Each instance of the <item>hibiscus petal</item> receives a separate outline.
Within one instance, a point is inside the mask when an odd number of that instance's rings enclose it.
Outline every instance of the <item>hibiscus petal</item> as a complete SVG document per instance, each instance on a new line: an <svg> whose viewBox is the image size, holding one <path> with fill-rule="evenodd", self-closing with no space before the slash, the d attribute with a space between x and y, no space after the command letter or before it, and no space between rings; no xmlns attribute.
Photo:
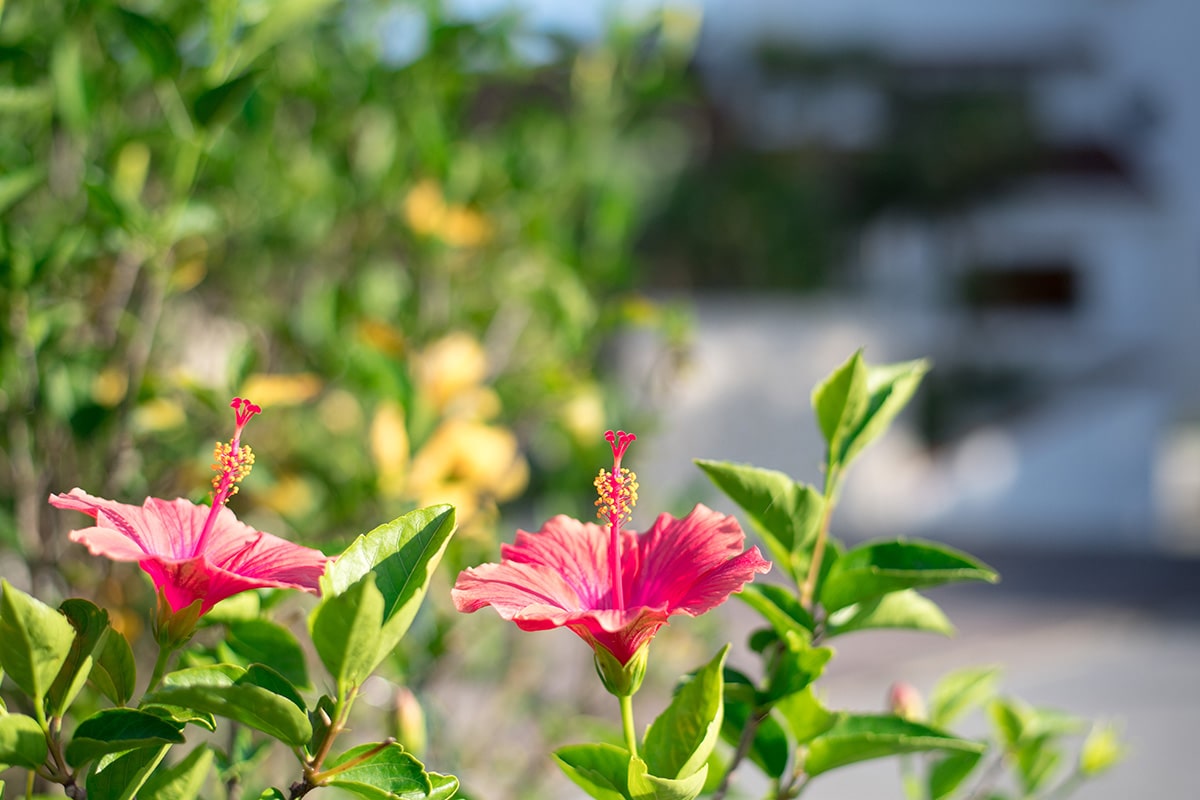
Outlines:
<svg viewBox="0 0 1200 800"><path fill-rule="evenodd" d="M608 529L592 523L584 523L563 515L558 515L547 521L537 533L518 531L515 544L501 546L502 561L539 565L556 574L572 588L578 600L579 607L592 608L611 606L611 573L609 555L610 541Z"/></svg>
<svg viewBox="0 0 1200 800"><path fill-rule="evenodd" d="M136 562L142 560L148 555L138 544L123 533L111 528L101 527L90 527L70 532L69 537L72 541L85 545L91 554L106 557L115 561Z"/></svg>
<svg viewBox="0 0 1200 800"><path fill-rule="evenodd" d="M573 588L560 574L543 565L509 561L498 564L487 564L464 570L459 576L451 593L457 609L462 612L469 613L490 605L505 619L513 620L518 617L530 621L556 616L561 612L574 613L584 608ZM556 622L552 627L564 623Z"/></svg>

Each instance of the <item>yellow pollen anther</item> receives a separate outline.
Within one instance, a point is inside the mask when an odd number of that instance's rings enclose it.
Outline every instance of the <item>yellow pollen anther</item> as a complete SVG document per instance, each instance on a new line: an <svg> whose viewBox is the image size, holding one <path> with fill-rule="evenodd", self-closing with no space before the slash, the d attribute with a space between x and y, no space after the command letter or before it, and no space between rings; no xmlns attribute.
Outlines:
<svg viewBox="0 0 1200 800"><path fill-rule="evenodd" d="M619 525L632 520L632 508L636 505L638 485L636 475L627 468L621 468L615 480L612 473L602 468L593 483L599 496L595 503L598 518Z"/></svg>
<svg viewBox="0 0 1200 800"><path fill-rule="evenodd" d="M255 460L254 455L249 445L241 445L235 453L229 443L217 442L214 451L214 462L211 467L218 473L212 479L213 490L219 493L224 488L230 496L236 493L238 489L237 484L243 480L250 472Z"/></svg>

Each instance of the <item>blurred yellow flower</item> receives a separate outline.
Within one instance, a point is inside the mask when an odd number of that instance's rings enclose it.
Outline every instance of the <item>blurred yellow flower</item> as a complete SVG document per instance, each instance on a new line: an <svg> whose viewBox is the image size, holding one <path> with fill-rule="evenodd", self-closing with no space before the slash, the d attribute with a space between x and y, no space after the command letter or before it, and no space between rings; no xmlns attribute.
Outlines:
<svg viewBox="0 0 1200 800"><path fill-rule="evenodd" d="M444 412L454 399L480 386L486 379L488 372L487 357L482 345L476 338L465 332L454 332L434 342L414 358L414 370L417 383L422 393L437 411Z"/></svg>
<svg viewBox="0 0 1200 800"><path fill-rule="evenodd" d="M311 483L299 475L291 474L283 474L261 496L263 505L284 516L302 516L312 511L316 505L317 495Z"/></svg>
<svg viewBox="0 0 1200 800"><path fill-rule="evenodd" d="M522 492L527 485L529 474L528 464L520 453L515 435L505 428L462 419L448 419L441 424L412 459L409 481L410 491L423 501L444 501L444 494L454 488L465 489L477 496L500 502L514 498Z"/></svg>
<svg viewBox="0 0 1200 800"><path fill-rule="evenodd" d="M389 324L375 320L364 320L357 325L356 332L359 340L379 351L389 355L400 356L406 351L406 341L402 332Z"/></svg>
<svg viewBox="0 0 1200 800"><path fill-rule="evenodd" d="M311 373L273 374L258 373L248 376L242 386L239 396L254 398L256 403L265 408L296 405L308 401L317 395L322 390L322 383L319 377Z"/></svg>
<svg viewBox="0 0 1200 800"><path fill-rule="evenodd" d="M410 228L420 234L437 238L450 245L457 247L474 247L484 244L491 238L492 226L489 220L479 213L464 206L447 204L439 187L432 180L426 179L417 183L405 198L403 206L404 217Z"/></svg>
<svg viewBox="0 0 1200 800"><path fill-rule="evenodd" d="M562 423L567 432L580 444L592 441L605 429L605 412L603 399L596 387L589 387L578 392L563 405L560 411Z"/></svg>
<svg viewBox="0 0 1200 800"><path fill-rule="evenodd" d="M400 497L408 493L407 481L410 452L410 447L403 409L397 403L384 401L377 409L370 430L371 453L378 472L377 481L381 492L387 497Z"/></svg>
<svg viewBox="0 0 1200 800"><path fill-rule="evenodd" d="M133 423L135 429L143 433L151 433L169 430L182 425L186 422L187 418L183 408L175 401L160 397L151 399L141 404L134 410Z"/></svg>
<svg viewBox="0 0 1200 800"><path fill-rule="evenodd" d="M112 408L116 406L125 398L128 385L128 374L124 371L111 366L99 372L93 379L91 386L92 396L96 403L107 408Z"/></svg>

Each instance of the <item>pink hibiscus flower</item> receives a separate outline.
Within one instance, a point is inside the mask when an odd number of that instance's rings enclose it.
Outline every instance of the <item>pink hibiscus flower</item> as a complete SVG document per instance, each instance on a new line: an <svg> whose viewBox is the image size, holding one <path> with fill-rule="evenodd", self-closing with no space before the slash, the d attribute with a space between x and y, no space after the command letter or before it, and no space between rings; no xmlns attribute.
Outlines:
<svg viewBox="0 0 1200 800"><path fill-rule="evenodd" d="M561 515L548 520L537 534L519 530L514 544L501 546L501 563L469 568L460 573L452 594L457 610L470 613L490 604L503 618L515 622L523 631L568 627L595 648L604 648L622 665L628 664L674 614L700 615L720 604L757 574L771 569L755 547L743 552L744 533L735 519L700 505L681 520L662 513L650 529L642 534L620 530L636 501L636 476L619 464L634 435L623 432L607 433L615 459L612 473L602 470L597 480L599 517L608 521L608 526L586 523Z"/></svg>
<svg viewBox="0 0 1200 800"><path fill-rule="evenodd" d="M135 561L145 570L176 614L200 599L202 615L219 601L247 589L271 587L297 589L316 593L328 558L320 552L256 530L238 520L225 504L238 488L236 484L248 474L254 460L250 447L239 444L242 431L249 418L262 411L257 405L236 397L231 404L236 414L236 430L230 443L217 445L212 505L197 505L184 499L166 500L148 497L140 507L94 497L77 488L66 494L52 494L48 500L55 507L83 512L94 518L97 525L69 532L70 539L85 545L91 553L118 561Z"/></svg>

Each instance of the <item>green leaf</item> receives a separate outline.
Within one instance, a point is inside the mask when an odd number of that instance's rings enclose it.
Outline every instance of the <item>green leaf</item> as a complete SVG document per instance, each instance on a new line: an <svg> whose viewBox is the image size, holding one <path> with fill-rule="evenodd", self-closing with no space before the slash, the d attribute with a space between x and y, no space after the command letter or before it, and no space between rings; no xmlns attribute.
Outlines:
<svg viewBox="0 0 1200 800"><path fill-rule="evenodd" d="M296 687L309 688L309 683L303 650L295 636L287 629L267 619L258 618L234 622L229 625L226 643L233 652L248 662L269 665Z"/></svg>
<svg viewBox="0 0 1200 800"><path fill-rule="evenodd" d="M36 165L11 172L0 177L0 213L2 213L36 187L41 184L45 177L45 170L42 166Z"/></svg>
<svg viewBox="0 0 1200 800"><path fill-rule="evenodd" d="M193 116L199 126L205 128L211 128L223 124L233 117L244 104L253 90L259 76L257 72L249 71L205 91L196 98L192 105Z"/></svg>
<svg viewBox="0 0 1200 800"><path fill-rule="evenodd" d="M195 748L185 757L177 763L165 769L153 773L145 783L138 795L139 800L195 800L204 786L205 780L211 770L214 759L213 751L206 746L200 745Z"/></svg>
<svg viewBox="0 0 1200 800"><path fill-rule="evenodd" d="M135 658L127 639L119 631L110 628L91 670L89 678L93 685L106 697L117 705L125 705L132 697L136 687L137 674Z"/></svg>
<svg viewBox="0 0 1200 800"><path fill-rule="evenodd" d="M256 683L265 673L247 671L233 665L225 664L179 670L164 677L161 687L146 698L145 702L180 706L233 719L292 745L300 746L308 742L312 732L306 712L297 706L293 699Z"/></svg>
<svg viewBox="0 0 1200 800"><path fill-rule="evenodd" d="M1079 768L1081 774L1086 778L1096 777L1111 768L1123 758L1124 748L1116 727L1108 722L1094 725L1085 740L1080 753Z"/></svg>
<svg viewBox="0 0 1200 800"><path fill-rule="evenodd" d="M764 542L776 563L780 564L797 584L804 579L821 522L824 503L822 496L810 486L797 482L782 472L727 462L696 460L696 464L706 473L716 486L745 511L752 527Z"/></svg>
<svg viewBox="0 0 1200 800"><path fill-rule="evenodd" d="M86 780L86 788L88 800L132 800L172 746L168 744L157 748L141 748L123 753L104 755L94 763Z"/></svg>
<svg viewBox="0 0 1200 800"><path fill-rule="evenodd" d="M1001 670L996 667L972 667L955 671L944 676L935 686L930 697L930 723L938 727L947 727L964 714L982 705L995 694L996 686Z"/></svg>
<svg viewBox="0 0 1200 800"><path fill-rule="evenodd" d="M424 597L430 580L456 528L456 515L453 506L441 504L414 511L377 528L355 540L331 565L322 580L322 594L342 594L369 572L374 572L376 585L382 595L384 606L384 625L369 672L395 648L410 626Z"/></svg>
<svg viewBox="0 0 1200 800"><path fill-rule="evenodd" d="M165 744L180 743L185 740L178 727L153 714L134 709L119 708L102 710L85 719L79 724L64 753L71 764L80 766L103 755L150 747L160 747Z"/></svg>
<svg viewBox="0 0 1200 800"><path fill-rule="evenodd" d="M1032 796L1044 788L1054 776L1063 760L1063 755L1052 739L1041 737L1023 744L1018 750L1016 760L1017 772L1026 796Z"/></svg>
<svg viewBox="0 0 1200 800"><path fill-rule="evenodd" d="M827 637L868 629L906 629L926 631L952 636L956 630L936 603L912 590L899 590L845 607L830 615L826 630Z"/></svg>
<svg viewBox="0 0 1200 800"><path fill-rule="evenodd" d="M66 660L56 677L47 695L55 716L62 716L78 694L89 677L98 652L102 652L110 629L108 613L89 601L77 598L64 601L59 608L76 631Z"/></svg>
<svg viewBox="0 0 1200 800"><path fill-rule="evenodd" d="M144 703L140 706L141 710L182 726L189 724L194 724L210 732L216 732L216 721L214 716L210 713L174 705L168 705L156 703Z"/></svg>
<svg viewBox="0 0 1200 800"><path fill-rule="evenodd" d="M825 666L834 653L831 649L823 647L814 648L809 645L807 639L790 631L781 640L782 647L775 651L770 657L767 667L767 689L760 695L759 702L763 704L769 704L789 695L802 691L814 682L823 672Z"/></svg>
<svg viewBox="0 0 1200 800"><path fill-rule="evenodd" d="M673 780L688 778L703 768L719 737L723 716L723 664L730 647L726 644L712 660L678 687L669 706L649 727L645 735L644 752L646 764L651 775Z"/></svg>
<svg viewBox="0 0 1200 800"><path fill-rule="evenodd" d="M823 606L830 612L898 590L938 585L956 581L977 581L996 582L999 576L993 569L970 556L952 548L932 542L900 540L867 543L841 555L832 567L821 588L820 599Z"/></svg>
<svg viewBox="0 0 1200 800"><path fill-rule="evenodd" d="M971 773L975 769L981 758L981 754L972 752L958 752L949 754L934 761L929 769L928 786L930 800L942 800L952 794Z"/></svg>
<svg viewBox="0 0 1200 800"><path fill-rule="evenodd" d="M31 717L20 714L2 714L0 718L0 772L7 766L16 766L33 769L42 765L48 753L46 736L38 722Z"/></svg>
<svg viewBox="0 0 1200 800"><path fill-rule="evenodd" d="M426 798L432 790L432 784L420 761L405 751L401 745L393 742L351 767L329 778L326 785L338 787L370 800L395 800L399 798ZM332 760L325 766L324 771L329 772L380 747L378 744L363 744L348 750Z"/></svg>
<svg viewBox="0 0 1200 800"><path fill-rule="evenodd" d="M125 34L150 65L155 76L162 77L178 73L180 66L180 59L171 29L154 19L118 6L117 11Z"/></svg>
<svg viewBox="0 0 1200 800"><path fill-rule="evenodd" d="M262 603L257 592L253 591L245 591L227 598L217 603L201 620L201 624L222 624L229 625L241 621L259 619L262 609Z"/></svg>
<svg viewBox="0 0 1200 800"><path fill-rule="evenodd" d="M85 133L90 125L91 110L85 80L80 37L72 31L58 37L54 42L50 72L55 94L55 105L59 116L71 131L78 134Z"/></svg>
<svg viewBox="0 0 1200 800"><path fill-rule="evenodd" d="M827 443L827 468L831 471L844 465L844 454L854 431L861 426L868 404L868 372L860 349L814 389L811 399L819 427Z"/></svg>
<svg viewBox="0 0 1200 800"><path fill-rule="evenodd" d="M75 636L75 630L65 616L54 609L11 586L7 581L0 579L0 666L17 685L37 703L41 703L70 652Z"/></svg>
<svg viewBox="0 0 1200 800"><path fill-rule="evenodd" d="M347 590L334 594L326 594L310 616L309 627L313 643L320 659L337 683L339 696L345 696L350 687L360 685L370 674L378 662L376 656L379 650L380 629L383 623L384 598L376 586L374 572L368 572Z"/></svg>
<svg viewBox="0 0 1200 800"><path fill-rule="evenodd" d="M457 793L460 786L458 778L452 775L446 775L431 772L427 774L430 780L431 786L431 790L428 795L428 800L451 800Z"/></svg>
<svg viewBox="0 0 1200 800"><path fill-rule="evenodd" d="M627 800L628 775L630 767L630 755L627 750L610 744L585 744L565 746L554 751L553 756L567 777L596 800Z"/></svg>
<svg viewBox="0 0 1200 800"><path fill-rule="evenodd" d="M866 409L856 429L849 437L840 461L844 465L849 464L865 447L885 432L900 411L908 404L930 367L930 363L924 359L894 364L867 367L867 392L869 396Z"/></svg>
<svg viewBox="0 0 1200 800"><path fill-rule="evenodd" d="M804 744L829 730L838 719L837 715L827 710L814 694L813 687L809 686L802 691L791 694L774 703L774 710L786 724L797 744Z"/></svg>
<svg viewBox="0 0 1200 800"><path fill-rule="evenodd" d="M734 596L757 611L781 637L791 632L810 640L815 623L812 617L801 605L798 598L786 589L777 585L764 583L752 583L743 587L742 591Z"/></svg>
<svg viewBox="0 0 1200 800"><path fill-rule="evenodd" d="M651 773L645 761L637 757L632 758L629 763L628 786L629 793L633 800L694 800L703 789L707 778L708 767L707 756L695 771L686 776L674 779L660 777Z"/></svg>
<svg viewBox="0 0 1200 800"><path fill-rule="evenodd" d="M854 715L841 713L831 728L810 742L805 767L807 774L814 776L838 767L865 760L913 752L936 750L981 753L985 748L983 743L961 739L933 728L889 715Z"/></svg>
<svg viewBox="0 0 1200 800"><path fill-rule="evenodd" d="M264 789L257 800L287 800L287 796L279 789L271 786L270 788Z"/></svg>

